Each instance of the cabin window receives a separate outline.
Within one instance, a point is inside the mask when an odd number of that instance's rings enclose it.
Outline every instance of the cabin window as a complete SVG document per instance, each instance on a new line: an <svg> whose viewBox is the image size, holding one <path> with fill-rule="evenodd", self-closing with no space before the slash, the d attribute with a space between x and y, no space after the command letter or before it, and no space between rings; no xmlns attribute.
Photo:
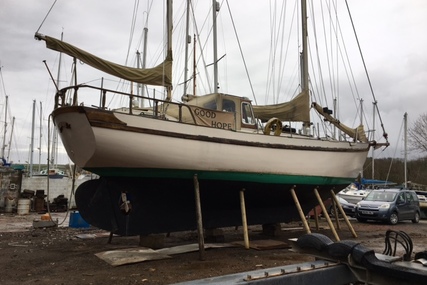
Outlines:
<svg viewBox="0 0 427 285"><path fill-rule="evenodd" d="M252 111L252 107L250 103L246 102L243 102L242 105L242 122L243 124L247 124L254 125L255 123L255 119Z"/></svg>
<svg viewBox="0 0 427 285"><path fill-rule="evenodd" d="M235 106L235 102L231 100L224 99L223 102L223 111L228 112L232 112L234 113L236 109Z"/></svg>
<svg viewBox="0 0 427 285"><path fill-rule="evenodd" d="M217 110L217 105L215 100L211 100L213 101L210 101L204 104L203 107L207 109L216 110Z"/></svg>

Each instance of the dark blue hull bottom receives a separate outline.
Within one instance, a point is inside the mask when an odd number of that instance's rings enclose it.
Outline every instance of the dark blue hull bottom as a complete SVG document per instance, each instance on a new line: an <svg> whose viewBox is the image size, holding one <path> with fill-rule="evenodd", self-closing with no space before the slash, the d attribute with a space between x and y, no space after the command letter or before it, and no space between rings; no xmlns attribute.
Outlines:
<svg viewBox="0 0 427 285"><path fill-rule="evenodd" d="M85 221L98 228L122 235L144 235L156 233L164 233L197 229L195 194L193 179L173 179L119 178L109 177L85 182L79 186L76 192L76 202L78 210ZM283 223L300 220L298 212L290 191L295 185L261 184L250 182L222 181L214 180L210 181L200 180L199 185L202 213L203 227L207 229L242 225L242 219L240 205L240 191L244 188L247 220L248 225ZM314 193L315 185L296 185L295 190L303 211L307 214L315 206L319 204ZM328 185L318 187L318 191L324 201L331 196L330 190L337 192L348 185ZM131 210L127 212L124 206L122 193L126 193L125 200L129 200Z"/></svg>

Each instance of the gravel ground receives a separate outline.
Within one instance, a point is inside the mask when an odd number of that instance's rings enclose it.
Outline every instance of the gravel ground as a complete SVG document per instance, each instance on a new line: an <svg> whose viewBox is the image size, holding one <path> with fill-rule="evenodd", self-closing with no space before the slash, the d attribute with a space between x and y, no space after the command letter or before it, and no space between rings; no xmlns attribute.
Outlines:
<svg viewBox="0 0 427 285"><path fill-rule="evenodd" d="M55 213L53 219L63 223L59 227L47 228L32 228L33 219L40 219L40 215L34 214L22 216L7 214L0 214L0 247L1 251L0 266L2 270L0 277L0 284L169 284L240 272L299 263L314 260L312 256L291 252L288 248L270 249L266 250L246 249L242 246L209 249L205 251L204 261L199 260L199 252L193 252L174 255L170 258L117 266L112 266L95 255L101 252L129 248L139 249L139 237L113 237L112 242L108 243L109 233L95 228L84 229L70 228L65 213ZM395 226L382 223L360 223L351 218L352 224L358 236L354 238L345 223L341 220L341 230L337 230L341 240L348 239L357 241L379 253L383 252L385 232L389 229L404 231L411 237L414 243L414 252L424 251L427 238L427 221L423 220L418 224L402 222ZM282 224L282 231L273 237L264 235L259 226L249 227L249 239L253 244L257 241L273 241L287 243L289 238L295 238L305 233L298 223ZM164 247L197 243L197 232L178 232L165 237ZM225 228L224 233L224 243L243 243L242 228ZM310 223L313 232L325 234L334 240L332 232L327 226L324 218L320 220L320 229L316 230L314 221Z"/></svg>

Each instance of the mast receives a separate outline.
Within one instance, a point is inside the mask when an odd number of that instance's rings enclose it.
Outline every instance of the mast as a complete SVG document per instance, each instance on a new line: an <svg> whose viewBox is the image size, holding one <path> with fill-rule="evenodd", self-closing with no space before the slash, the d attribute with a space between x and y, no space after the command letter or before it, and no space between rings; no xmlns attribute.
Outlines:
<svg viewBox="0 0 427 285"><path fill-rule="evenodd" d="M363 120L363 99L360 99L360 123L362 126ZM361 172L361 176L362 178L364 177L363 168L362 168Z"/></svg>
<svg viewBox="0 0 427 285"><path fill-rule="evenodd" d="M218 93L219 87L218 77L217 52L217 12L219 12L219 3L216 2L216 0L212 0L212 9L213 15L212 13L213 19L213 36L214 64L214 93Z"/></svg>
<svg viewBox="0 0 427 285"><path fill-rule="evenodd" d="M194 41L193 64L193 95L196 96L196 74L197 76L196 67L196 35L194 35Z"/></svg>
<svg viewBox="0 0 427 285"><path fill-rule="evenodd" d="M337 99L336 96L333 100L334 115L335 114L337 113ZM333 138L336 139L336 132L337 128L334 124L333 133ZM340 141L340 138L339 139Z"/></svg>
<svg viewBox="0 0 427 285"><path fill-rule="evenodd" d="M309 91L308 78L309 77L308 70L308 54L307 41L308 36L307 17L307 9L306 0L301 0L302 18L302 73L301 86L302 92L307 92Z"/></svg>
<svg viewBox="0 0 427 285"><path fill-rule="evenodd" d="M32 127L31 136L30 153L30 163L29 176L32 177L33 175L33 162L34 144L34 137L35 119L35 112L36 100L33 100L33 104L32 121Z"/></svg>
<svg viewBox="0 0 427 285"><path fill-rule="evenodd" d="M51 159L51 163L55 169L56 165L57 161L56 162L57 157L57 153L58 135L56 128L53 128L52 142ZM58 91L60 87L60 72L61 68L62 52L60 52L59 55L59 60L56 84ZM61 41L63 41L63 32L61 32ZM46 170L49 171L49 170L50 169Z"/></svg>
<svg viewBox="0 0 427 285"><path fill-rule="evenodd" d="M1 156L3 159L5 156L6 141L7 125L7 117L8 101L8 97L6 94L5 99L5 113L4 130L3 142Z"/></svg>
<svg viewBox="0 0 427 285"><path fill-rule="evenodd" d="M189 21L191 0L187 0L186 15L186 35L185 54L185 60L184 79L184 90L183 95L186 95L187 91L188 70L188 47L191 42L191 37L189 34Z"/></svg>
<svg viewBox="0 0 427 285"><path fill-rule="evenodd" d="M172 28L173 30L172 15L173 9L172 4L172 0L167 0L167 5L166 10L167 8L167 13L166 18L167 16L167 55L172 55ZM172 88L173 87L169 86L167 88L167 96L166 101L171 101L172 94L171 92Z"/></svg>
<svg viewBox="0 0 427 285"><path fill-rule="evenodd" d="M374 101L373 104L373 124L372 139L375 139L375 131L376 111L375 113L377 101ZM374 152L375 148L373 146L372 151L372 179L376 179L374 178L375 170L375 166L374 162L375 162Z"/></svg>
<svg viewBox="0 0 427 285"><path fill-rule="evenodd" d="M12 125L11 130L10 137L8 145L8 151L6 161L9 161L10 150L11 148L13 133L15 120L15 117L13 117L12 120Z"/></svg>
<svg viewBox="0 0 427 285"><path fill-rule="evenodd" d="M140 57L140 53L138 49L136 52L137 68L140 68L140 64L141 60ZM137 83L137 93L138 97L140 95L140 91L141 85L140 83ZM141 98L138 98L138 107L141 107L141 102L140 104Z"/></svg>
<svg viewBox="0 0 427 285"><path fill-rule="evenodd" d="M302 25L302 41L301 68L302 66L301 74L302 72L301 81L301 91L308 96L309 92L309 84L308 61L308 43L307 45L308 37L307 14L307 5L306 0L301 0ZM309 134L310 122L303 122L303 134Z"/></svg>
<svg viewBox="0 0 427 285"><path fill-rule="evenodd" d="M146 67L147 46L148 28L146 27L144 27L144 31L143 36L144 38L143 55L141 66L142 69L145 69ZM142 90L141 95L144 96L145 96L145 84L138 83L137 86L137 95L140 95L140 89ZM144 100L143 98L139 98L138 103L138 107L142 108L144 105ZM141 61L141 59L140 54L138 50L137 53L137 59L138 69Z"/></svg>
<svg viewBox="0 0 427 285"><path fill-rule="evenodd" d="M404 187L407 188L407 114L405 111L404 118Z"/></svg>
<svg viewBox="0 0 427 285"><path fill-rule="evenodd" d="M39 158L38 163L39 165L38 170L40 173L41 169L41 149L42 133L42 102L40 102L40 119L39 130L40 128L39 137L39 148L38 146L39 154Z"/></svg>

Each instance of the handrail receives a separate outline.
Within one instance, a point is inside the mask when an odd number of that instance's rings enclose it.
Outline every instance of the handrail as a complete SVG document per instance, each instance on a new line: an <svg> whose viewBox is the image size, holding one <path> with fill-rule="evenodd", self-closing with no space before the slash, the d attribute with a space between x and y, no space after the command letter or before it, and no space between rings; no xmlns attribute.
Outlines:
<svg viewBox="0 0 427 285"><path fill-rule="evenodd" d="M75 106L79 105L77 93L80 88L89 88L101 91L101 97L99 109L105 109L106 100L107 92L113 93L122 96L127 96L129 99L129 114L133 116L132 109L133 109L132 102L133 98L141 98L153 102L153 115L155 118L159 118L158 114L159 112L159 104L164 104L167 109L167 105L177 105L179 110L178 121L182 123L182 108L185 107L189 112L193 121L193 124L198 125L194 114L192 109L188 105L169 101L142 96L119 91L116 91L94 86L90 85L82 84L77 85L65 87L56 92L55 99L55 104L54 109L60 108L68 105L65 100L65 95L68 90L73 89L74 91L73 101L71 102L71 106Z"/></svg>

